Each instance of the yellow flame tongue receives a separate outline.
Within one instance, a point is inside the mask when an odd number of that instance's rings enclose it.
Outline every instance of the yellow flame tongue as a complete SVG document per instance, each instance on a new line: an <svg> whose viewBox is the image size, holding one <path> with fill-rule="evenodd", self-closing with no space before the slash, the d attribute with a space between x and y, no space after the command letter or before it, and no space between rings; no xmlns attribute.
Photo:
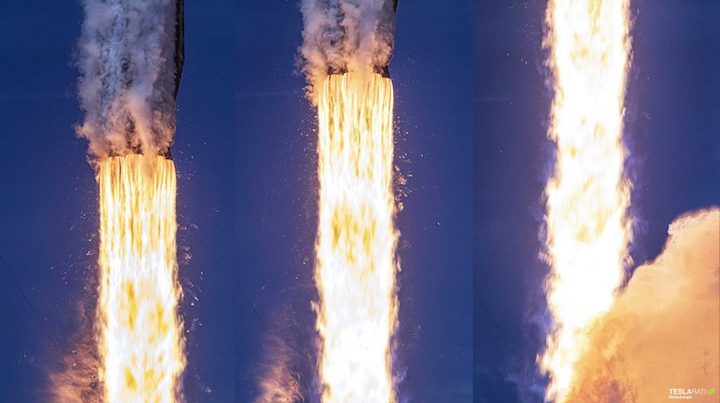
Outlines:
<svg viewBox="0 0 720 403"><path fill-rule="evenodd" d="M104 400L111 403L158 402L175 402L179 391L178 379L185 365L183 350L181 323L176 311L181 292L177 279L176 242L176 176L173 162L159 156L145 157L137 155L118 156L100 162L97 176L100 192L100 251L99 262L101 271L98 310L102 366L99 374L104 386Z"/></svg>
<svg viewBox="0 0 720 403"><path fill-rule="evenodd" d="M391 80L376 74L349 73L327 76L319 87L318 101L319 141L318 145L320 193L319 202L319 225L316 249L317 259L315 277L320 296L317 324L322 343L319 366L324 402L395 402L391 370L391 338L396 326L395 262L394 255L397 236L393 223L394 203L392 188L393 156L393 93Z"/></svg>
<svg viewBox="0 0 720 403"><path fill-rule="evenodd" d="M557 158L554 176L546 186L548 249L552 272L548 280L548 304L556 325L556 331L548 337L548 348L541 360L541 366L552 378L546 397L562 402L573 380L573 368L582 351L587 348L586 331L591 322L609 309L624 275L624 264L627 258L626 250L631 234L625 215L629 202L629 187L623 178L624 151L622 143L623 107L629 48L629 0L550 0L547 11L547 20L550 30L548 42L551 47L551 66L553 70L555 89L550 136L557 144Z"/></svg>

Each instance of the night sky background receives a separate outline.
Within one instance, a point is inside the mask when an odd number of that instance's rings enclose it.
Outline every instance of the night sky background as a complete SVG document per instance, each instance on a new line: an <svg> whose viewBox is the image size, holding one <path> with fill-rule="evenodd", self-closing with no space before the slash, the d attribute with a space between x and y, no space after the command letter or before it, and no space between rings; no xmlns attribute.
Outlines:
<svg viewBox="0 0 720 403"><path fill-rule="evenodd" d="M552 167L553 148L545 136L552 95L547 86L548 72L544 65L547 55L542 46L545 1L510 2L499 0L478 1L475 16L475 68L474 104L476 128L475 183L474 372L474 396L476 402L541 402L546 381L535 371L535 357L542 352L547 324L542 284L548 268L537 259L542 244L538 232L543 219L542 190ZM625 137L630 154L627 170L633 183L632 210L636 233L630 250L636 267L659 254L667 237L667 225L684 212L720 204L720 39L720 3L712 1L633 0L633 56L628 85Z"/></svg>
<svg viewBox="0 0 720 403"><path fill-rule="evenodd" d="M535 370L535 356L542 351L547 323L542 283L548 268L537 259L542 244L538 235L543 216L542 192L551 168L553 149L545 135L551 98L542 47L545 1L457 0L451 4L429 0L401 1L397 24L396 47L390 70L395 84L396 164L408 185L398 186L405 208L399 216L401 272L399 276L400 322L395 368L402 402L470 402L532 402L541 402L545 381ZM178 102L178 126L173 154L179 174L178 233L189 363L183 385L189 402L248 402L258 395L258 379L281 350L288 354L309 402L316 400L314 316L309 303L317 297L312 280L317 194L314 111L304 96L304 77L298 71L297 49L301 42L302 20L296 0L186 1L186 60ZM47 402L48 376L76 341L80 304L92 300L97 256L97 188L86 155L87 143L75 137L73 126L83 119L77 100L74 49L83 19L80 2L27 0L0 4L0 245L0 402ZM712 0L633 0L633 59L627 94L626 138L631 157L627 169L634 184L632 213L637 230L631 249L636 266L658 255L665 241L668 223L684 212L720 203L720 4Z"/></svg>

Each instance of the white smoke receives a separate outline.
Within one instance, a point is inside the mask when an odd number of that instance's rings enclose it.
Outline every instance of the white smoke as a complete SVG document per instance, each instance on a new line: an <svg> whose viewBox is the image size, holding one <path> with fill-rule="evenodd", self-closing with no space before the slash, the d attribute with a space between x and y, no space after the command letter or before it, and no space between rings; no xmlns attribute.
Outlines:
<svg viewBox="0 0 720 403"><path fill-rule="evenodd" d="M79 82L79 95L82 109L86 112L84 121L77 129L78 135L90 141L90 154L98 158L135 152L160 154L166 152L171 144L175 126L175 74L176 0L83 0L85 19L79 44L79 67L81 75Z"/></svg>
<svg viewBox="0 0 720 403"><path fill-rule="evenodd" d="M393 48L395 0L301 0L301 9L304 20L303 44L300 51L305 63L303 69L308 78L310 97L314 98L314 86L323 77L329 73L354 72L365 72L386 67L389 62Z"/></svg>

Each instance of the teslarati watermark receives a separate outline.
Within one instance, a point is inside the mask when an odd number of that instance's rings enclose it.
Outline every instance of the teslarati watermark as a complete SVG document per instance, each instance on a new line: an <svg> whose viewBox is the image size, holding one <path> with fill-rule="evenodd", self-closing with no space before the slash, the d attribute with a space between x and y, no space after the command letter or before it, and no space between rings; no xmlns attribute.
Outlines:
<svg viewBox="0 0 720 403"><path fill-rule="evenodd" d="M669 399L677 400L676 399L690 400L697 396L711 396L715 395L717 391L714 387L709 387L707 388L669 388Z"/></svg>

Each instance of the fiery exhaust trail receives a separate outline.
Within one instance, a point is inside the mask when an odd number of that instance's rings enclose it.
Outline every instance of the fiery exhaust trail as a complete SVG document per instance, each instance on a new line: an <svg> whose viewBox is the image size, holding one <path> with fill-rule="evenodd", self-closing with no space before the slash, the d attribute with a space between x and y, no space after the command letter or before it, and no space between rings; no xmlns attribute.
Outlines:
<svg viewBox="0 0 720 403"><path fill-rule="evenodd" d="M546 351L540 359L541 368L551 376L546 399L563 402L573 382L574 366L582 352L589 348L587 332L592 322L611 307L617 290L624 278L624 269L628 259L627 245L632 235L626 212L629 205L629 184L622 175L625 153L622 141L624 98L629 55L629 0L550 0L546 16L549 32L547 42L551 50L550 66L553 72L555 91L549 136L557 145L555 172L546 187L547 207L546 215L548 259L552 269L547 282L548 305L555 322L555 329L548 337Z"/></svg>
<svg viewBox="0 0 720 403"><path fill-rule="evenodd" d="M395 253L398 234L394 226L395 205L393 191L393 87L388 75L388 67L393 47L398 0L357 1L353 0L300 0L305 27L300 51L305 63L303 68L308 80L308 97L318 109L318 147L319 206L315 277L320 301L314 306L317 316L316 323L320 344L318 367L323 402L355 403L360 402L386 403L396 401L392 369L392 339L397 326L396 264Z"/></svg>
<svg viewBox="0 0 720 403"><path fill-rule="evenodd" d="M396 402L392 376L391 338L396 328L397 302L395 291L396 262L394 257L397 235L394 225L394 200L392 188L393 156L393 90L391 80L378 74L347 73L326 76L317 87L318 95L319 140L318 144L320 193L315 279L320 295L317 324L322 344L319 363L324 402Z"/></svg>
<svg viewBox="0 0 720 403"><path fill-rule="evenodd" d="M99 347L102 363L99 376L103 384L105 402L173 402L177 400L179 389L178 379L185 365L181 321L176 312L181 292L177 279L176 242L176 176L173 162L161 156L130 155L109 158L99 162L97 177L100 195L100 278L98 312L99 332Z"/></svg>
<svg viewBox="0 0 720 403"><path fill-rule="evenodd" d="M78 89L84 120L76 129L78 136L89 140L89 155L95 169L99 190L100 235L98 299L92 333L84 329L74 350L81 353L68 355L63 370L53 375L54 395L58 402L101 400L110 403L147 403L174 402L182 398L180 377L185 365L182 323L178 313L178 302L182 293L177 279L176 240L176 176L174 164L169 158L176 125L177 98L184 62L184 0L81 0L85 16L78 48L78 66L81 74Z"/></svg>

